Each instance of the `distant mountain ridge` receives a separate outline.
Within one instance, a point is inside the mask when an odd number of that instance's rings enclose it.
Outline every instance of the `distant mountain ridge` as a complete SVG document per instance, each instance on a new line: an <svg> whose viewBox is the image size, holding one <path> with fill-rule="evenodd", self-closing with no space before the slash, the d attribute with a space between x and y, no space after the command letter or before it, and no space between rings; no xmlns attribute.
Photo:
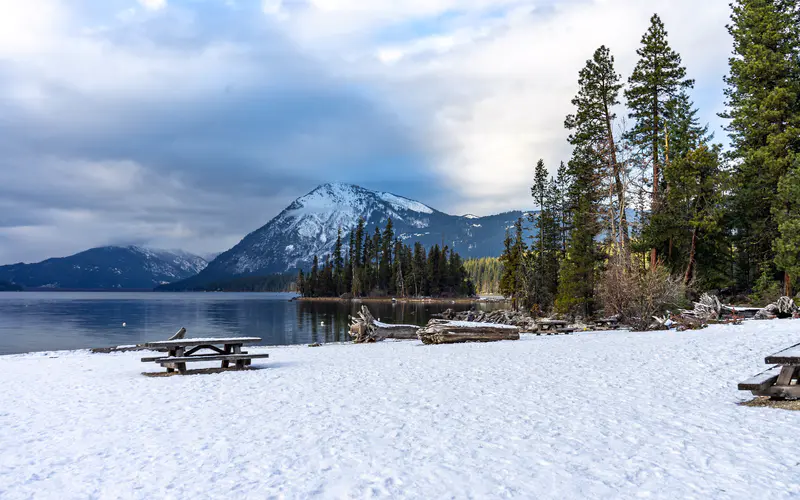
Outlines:
<svg viewBox="0 0 800 500"><path fill-rule="evenodd" d="M22 263L0 266L0 280L7 281L26 288L85 289L150 289L162 284L178 281L194 276L208 264L203 258L184 251L152 249L138 246L106 246L87 250L67 257L53 258L37 263L28 264Z"/></svg>
<svg viewBox="0 0 800 500"><path fill-rule="evenodd" d="M352 184L328 183L320 186L296 200L268 223L244 237L236 246L218 256L198 275L176 285L188 288L232 278L290 272L309 268L315 255L322 257L332 254L340 227L346 248L348 235L356 226L362 216L366 222L366 230L371 233L377 227L383 227L388 219L392 219L396 236L409 243L419 242L429 248L436 244L449 246L465 258L501 255L505 233L524 212L514 211L486 217L449 215L417 201L387 192L370 190Z"/></svg>

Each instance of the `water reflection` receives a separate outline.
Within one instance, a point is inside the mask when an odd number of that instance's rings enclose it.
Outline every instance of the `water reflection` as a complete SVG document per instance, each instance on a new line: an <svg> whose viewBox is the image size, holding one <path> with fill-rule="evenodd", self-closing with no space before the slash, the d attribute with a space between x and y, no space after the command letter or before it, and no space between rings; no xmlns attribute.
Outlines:
<svg viewBox="0 0 800 500"><path fill-rule="evenodd" d="M145 293L111 292L0 292L0 354L48 350L73 349L131 344L165 339L182 326L186 327L192 337L215 336L258 336L267 345L301 344L348 341L349 316L356 313L361 303L288 301L292 296L287 294ZM368 303L374 317L387 322L424 325L433 314L449 307L459 310L469 308L469 304ZM496 308L496 304L476 304L479 309Z"/></svg>

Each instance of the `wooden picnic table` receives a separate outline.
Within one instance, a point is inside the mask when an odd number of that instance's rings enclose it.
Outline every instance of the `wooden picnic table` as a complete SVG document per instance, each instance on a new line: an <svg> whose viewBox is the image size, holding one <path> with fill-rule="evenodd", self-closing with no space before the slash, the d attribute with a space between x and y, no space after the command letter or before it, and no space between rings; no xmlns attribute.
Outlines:
<svg viewBox="0 0 800 500"><path fill-rule="evenodd" d="M569 325L568 321L560 320L552 320L547 319L543 320L536 321L537 329L537 334L541 334L545 333L549 335L562 333L567 334L574 332L574 328L569 328L568 325Z"/></svg>
<svg viewBox="0 0 800 500"><path fill-rule="evenodd" d="M146 357L141 359L142 362L154 362L166 368L168 373L174 372L176 370L180 373L186 373L186 363L195 362L221 361L221 369L229 368L232 361L237 369L241 369L249 365L252 359L261 358L268 358L269 354L251 354L241 350L243 346L261 343L261 338L255 337L232 337L230 338L196 338L149 342L140 345L143 347L167 352L167 356Z"/></svg>
<svg viewBox="0 0 800 500"><path fill-rule="evenodd" d="M611 330L615 330L619 328L619 320L616 318L604 318L595 320L595 326L598 328L606 328Z"/></svg>
<svg viewBox="0 0 800 500"><path fill-rule="evenodd" d="M766 357L764 363L776 365L745 381L738 384L739 390L748 390L757 396L768 396L774 399L800 398L800 381L798 377L800 373L800 343Z"/></svg>

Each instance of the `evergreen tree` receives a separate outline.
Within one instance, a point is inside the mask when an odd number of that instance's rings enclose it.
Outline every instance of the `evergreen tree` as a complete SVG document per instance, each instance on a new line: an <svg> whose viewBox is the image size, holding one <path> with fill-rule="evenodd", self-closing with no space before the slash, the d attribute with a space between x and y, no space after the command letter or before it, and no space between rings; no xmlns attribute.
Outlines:
<svg viewBox="0 0 800 500"><path fill-rule="evenodd" d="M412 278L414 285L414 294L418 296L430 294L429 293L425 286L426 266L427 258L426 251L421 243L415 242L412 265Z"/></svg>
<svg viewBox="0 0 800 500"><path fill-rule="evenodd" d="M597 162L597 171L604 169L612 183L610 191L615 193L616 200L609 200L608 218L611 226L616 228L619 220L620 245L627 246L628 236L628 225L626 211L626 191L623 168L618 159L618 149L613 132L613 125L616 118L613 108L619 104L619 93L622 87L620 79L614 68L614 58L604 45L595 51L592 59L588 60L579 75L579 90L572 102L576 109L575 113L566 117L565 126L571 133L568 141L575 147L584 149L584 154L595 156L589 162ZM616 234L610 236L615 239Z"/></svg>
<svg viewBox="0 0 800 500"><path fill-rule="evenodd" d="M721 146L708 146L705 142L700 142L695 148L677 158L665 171L665 177L671 188L666 194L664 214L668 214L672 231L670 250L667 255L671 273L683 274L686 285L695 280L698 289L721 288L728 285L727 274L727 242L722 222L723 198L726 177L721 168Z"/></svg>
<svg viewBox="0 0 800 500"><path fill-rule="evenodd" d="M315 255L313 258L312 266L308 284L309 296L314 297L318 296L320 290L320 286L319 265L318 257Z"/></svg>
<svg viewBox="0 0 800 500"><path fill-rule="evenodd" d="M566 117L565 126L571 132L568 141L574 148L567 166L567 173L571 182L568 195L571 222L566 254L560 270L557 309L564 311L575 311L587 316L593 312L596 275L603 257L598 248L597 239L601 232L600 219L602 194L600 188L604 170L608 170L609 147L604 127L610 117L602 103L608 103L609 110L616 99L616 91L610 91L603 82L616 82L616 76L609 64L600 64L606 52L601 49L595 53L596 58L588 61L585 68L579 73L579 92L572 102L576 108L576 113ZM602 79L597 75L605 75Z"/></svg>
<svg viewBox="0 0 800 500"><path fill-rule="evenodd" d="M395 284L392 278L392 247L394 240L394 236L392 219L388 218L381 239L380 259L379 270L379 287L383 290L387 290L391 296L394 292Z"/></svg>
<svg viewBox="0 0 800 500"><path fill-rule="evenodd" d="M558 201L556 190L555 181L549 180L543 160L539 160L535 169L534 182L531 191L535 203L539 208L538 214L530 214L529 219L535 230L532 247L532 275L531 288L528 294L530 302L525 307L534 307L536 311L542 313L548 311L553 304L557 289L558 263L560 256L560 228L557 221Z"/></svg>
<svg viewBox="0 0 800 500"><path fill-rule="evenodd" d="M333 258L333 278L335 291L337 296L343 294L345 282L344 277L344 264L341 227L339 227L337 231L337 238L334 249Z"/></svg>
<svg viewBox="0 0 800 500"><path fill-rule="evenodd" d="M792 296L792 277L796 280L800 275L800 156L797 156L791 170L780 179L778 189L778 198L783 205L782 209L776 210L776 219L780 236L775 240L773 248L776 254L775 261L779 270L785 271L784 288L784 295Z"/></svg>
<svg viewBox="0 0 800 500"><path fill-rule="evenodd" d="M351 292L354 297L361 297L364 291L364 260L363 256L365 252L363 246L365 227L365 222L363 218L359 218L355 232L353 247L354 251L350 258L353 272L352 275Z"/></svg>
<svg viewBox="0 0 800 500"><path fill-rule="evenodd" d="M518 264L514 259L512 248L513 241L509 231L507 229L504 241L504 250L499 258L499 262L502 268L502 273L499 282L499 292L505 297L512 297L515 290L515 284L514 280L516 273L516 267Z"/></svg>
<svg viewBox="0 0 800 500"><path fill-rule="evenodd" d="M571 215L568 194L571 189L571 179L566 164L562 161L557 172L555 183L556 205L557 219L559 230L560 251L561 251L560 259L564 258L566 254L567 244L571 221Z"/></svg>
<svg viewBox="0 0 800 500"><path fill-rule="evenodd" d="M510 298L512 302L512 308L517 309L528 306L528 293L531 287L529 283L531 277L529 273L530 269L528 250L524 240L523 221L520 217L514 224L514 237L507 232L504 242L504 250L499 260L503 267L503 274L500 280L500 292L506 297Z"/></svg>
<svg viewBox="0 0 800 500"><path fill-rule="evenodd" d="M298 292L303 296L308 296L308 292L306 286L306 282L304 274L302 269L298 270L297 287Z"/></svg>
<svg viewBox="0 0 800 500"><path fill-rule="evenodd" d="M662 167L665 161L667 127L666 122L672 102L679 97L684 90L693 87L694 82L686 78L686 70L681 64L681 57L668 45L666 29L659 16L656 14L651 17L651 24L641 41L642 46L637 50L639 60L629 80L629 85L625 92L630 118L634 119L634 125L627 135L632 144L636 146L641 153L643 165L648 158L652 169L652 200L650 208L651 214L657 214L660 209L661 193L664 188ZM656 266L657 250L654 246L651 251L651 267Z"/></svg>
<svg viewBox="0 0 800 500"><path fill-rule="evenodd" d="M760 270L772 262L785 272L785 292L790 292L792 263L796 258L796 206L790 197L794 191L792 185L798 181L793 173L800 151L800 17L797 0L735 0L732 5L732 23L727 27L734 41L734 54L729 60L729 74L726 78L727 111L722 116L730 120L728 128L735 162L733 208L741 287L749 287Z"/></svg>
<svg viewBox="0 0 800 500"><path fill-rule="evenodd" d="M668 103L665 119L666 135L663 174L665 188L661 197L659 210L649 215L647 224L642 231L643 248L656 248L661 262L671 274L684 274L687 264L687 257L693 251L691 241L696 225L690 222L700 208L695 202L701 200L696 196L702 196L702 206L708 203L717 204L721 203L721 190L711 197L700 194L698 181L706 183L703 189L720 187L724 177L716 149L708 144L711 140L707 126L700 126L697 117L697 111L688 95L684 91ZM711 233L701 232L703 238ZM712 164L714 172L708 172ZM712 154L713 158L704 153Z"/></svg>
<svg viewBox="0 0 800 500"><path fill-rule="evenodd" d="M439 270L441 250L437 243L428 253L428 261L426 265L426 278L425 295L439 295L441 283L440 282L440 268Z"/></svg>
<svg viewBox="0 0 800 500"><path fill-rule="evenodd" d="M406 287L406 276L408 273L408 265L405 256L404 247L401 241L398 238L394 243L394 255L392 272L393 280L393 285L390 289L390 294L396 294L402 296L407 296L408 294Z"/></svg>

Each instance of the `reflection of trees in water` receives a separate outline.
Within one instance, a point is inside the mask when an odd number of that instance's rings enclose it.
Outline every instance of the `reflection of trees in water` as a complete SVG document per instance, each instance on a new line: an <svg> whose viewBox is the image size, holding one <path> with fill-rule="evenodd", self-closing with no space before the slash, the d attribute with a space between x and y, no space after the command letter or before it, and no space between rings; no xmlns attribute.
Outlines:
<svg viewBox="0 0 800 500"><path fill-rule="evenodd" d="M190 336L258 336L268 345L300 344L350 341L348 315L355 314L362 302L328 302L290 301L272 296L247 297L228 294L223 296L212 294L187 294L176 297L165 297L158 294L142 294L136 297L118 298L108 293L94 298L76 297L56 298L45 294L31 299L0 301L0 352L6 353L39 350L71 349L131 344L167 338L184 325ZM386 322L425 325L433 313L440 312L449 307L459 310L469 309L469 304L367 302L374 316ZM479 309L503 307L495 304L478 304Z"/></svg>

